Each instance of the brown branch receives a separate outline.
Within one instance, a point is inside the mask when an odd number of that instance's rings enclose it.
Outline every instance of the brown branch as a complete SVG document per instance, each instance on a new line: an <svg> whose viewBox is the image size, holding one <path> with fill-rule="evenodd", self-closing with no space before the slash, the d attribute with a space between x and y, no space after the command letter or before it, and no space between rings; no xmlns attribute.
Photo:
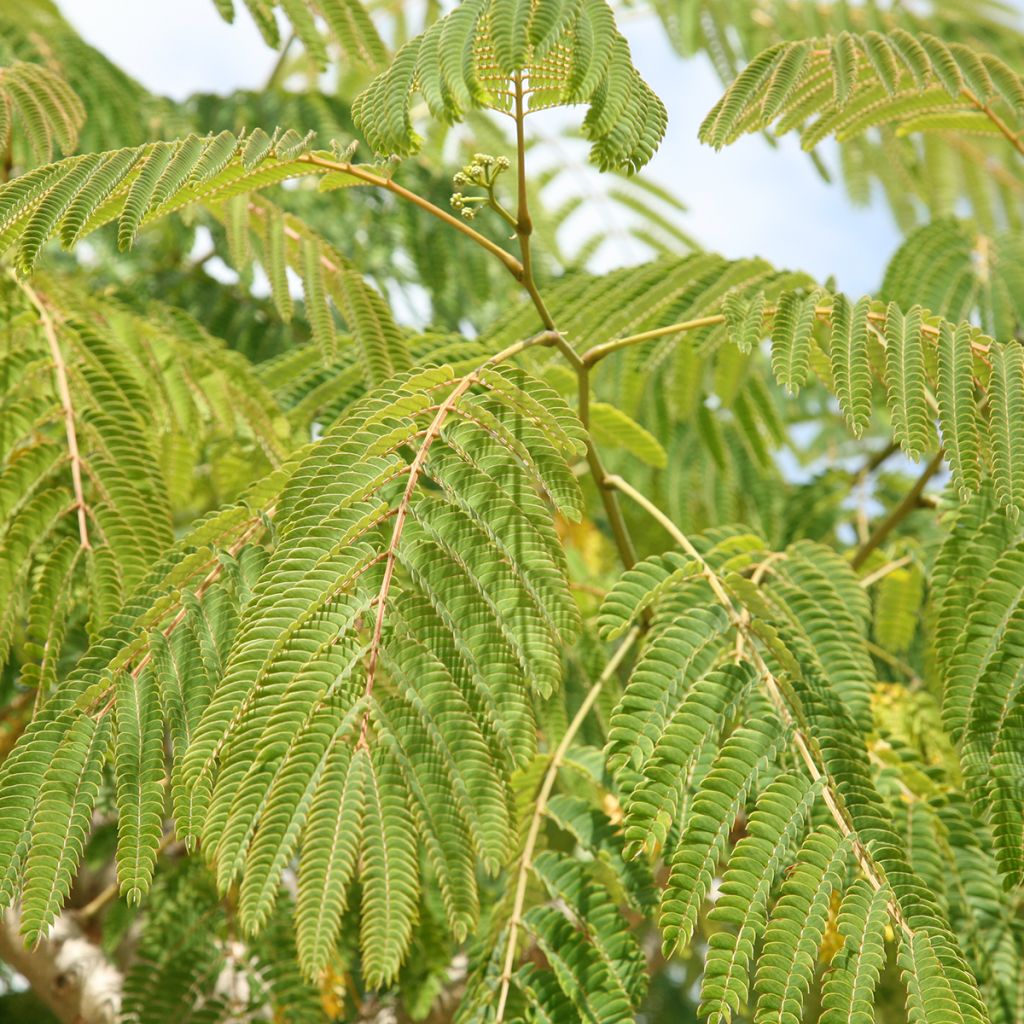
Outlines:
<svg viewBox="0 0 1024 1024"><path fill-rule="evenodd" d="M399 545L413 497L432 445L439 436L446 421L460 400L472 386L479 382L485 371L534 345L553 343L552 332L545 331L528 339L514 343L487 360L484 364L461 379L438 409L409 468L409 477L395 516L395 523L386 553L386 561L383 579L375 602L376 610L373 634L367 657L367 671L364 691L366 698L372 694L379 657L389 595L396 566ZM363 717L358 743L358 747L367 747L370 710Z"/></svg>
<svg viewBox="0 0 1024 1024"><path fill-rule="evenodd" d="M67 369L53 320L43 300L27 282L17 281L18 285L37 311L44 334L47 340L53 362L57 389L63 413L66 439L69 454L74 495L78 521L80 545L83 549L92 549L88 528L88 514L82 480L82 460L78 444L74 409L68 382Z"/></svg>
<svg viewBox="0 0 1024 1024"><path fill-rule="evenodd" d="M554 321L539 292L534 278L530 240L533 229L532 219L529 212L528 193L526 176L525 116L523 102L522 72L515 75L515 108L514 117L516 133L517 165L517 209L515 230L521 253L522 273L520 280L531 299L545 328L551 331L557 330Z"/></svg>
<svg viewBox="0 0 1024 1024"><path fill-rule="evenodd" d="M517 280L522 280L523 266L514 256L472 228L468 224L389 178L376 174L357 164L330 159L315 153L300 155L298 161L341 173L350 175L377 187L387 190L429 213L473 240L477 244L500 260Z"/></svg>
<svg viewBox="0 0 1024 1024"><path fill-rule="evenodd" d="M517 74L515 78L515 119L517 148L518 202L516 222L516 233L522 257L522 273L519 278L546 329L554 333L556 346L569 362L577 376L578 386L578 414L581 422L587 431L586 458L608 520L621 561L627 570L636 563L636 551L615 492L606 483L608 474L590 435L589 403L590 399L589 367L558 330L538 288L534 277L530 243L532 224L528 206L528 192L526 183L524 119L522 76Z"/></svg>
<svg viewBox="0 0 1024 1024"><path fill-rule="evenodd" d="M1024 155L1024 143L1018 133L1014 132L1006 123L992 108L969 89L963 88L962 92L965 97L976 109L987 117L1005 137L1019 154Z"/></svg>
<svg viewBox="0 0 1024 1024"><path fill-rule="evenodd" d="M943 453L941 447L933 457L908 493L879 525L868 539L857 551L851 560L851 567L855 569L860 568L871 554L879 547L896 527L916 508L926 485L942 465Z"/></svg>

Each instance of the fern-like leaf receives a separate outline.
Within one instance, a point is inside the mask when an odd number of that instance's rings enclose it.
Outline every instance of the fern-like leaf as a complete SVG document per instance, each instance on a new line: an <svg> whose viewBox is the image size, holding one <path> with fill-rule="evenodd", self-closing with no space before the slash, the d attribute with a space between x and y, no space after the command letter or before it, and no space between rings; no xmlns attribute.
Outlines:
<svg viewBox="0 0 1024 1024"><path fill-rule="evenodd" d="M837 928L843 939L843 946L832 958L824 980L822 999L822 1024L850 1024L873 1014L873 995L885 962L884 935L888 917L886 903L889 896L887 889L883 887L873 891L867 882L857 879L844 896L838 915Z"/></svg>
<svg viewBox="0 0 1024 1024"><path fill-rule="evenodd" d="M110 736L110 719L106 718L95 721L87 715L75 715L63 740L54 752L53 759L42 774L38 800L34 812L25 867L25 885L22 900L21 926L27 942L34 944L48 929L55 919L69 893L75 868L83 853L89 827L91 808L99 790L102 768Z"/></svg>
<svg viewBox="0 0 1024 1024"><path fill-rule="evenodd" d="M938 379L937 396L944 449L953 474L954 481L962 494L976 491L979 483L977 416L975 406L975 386L969 328L962 326L955 329L945 322L941 329L938 352Z"/></svg>
<svg viewBox="0 0 1024 1024"><path fill-rule="evenodd" d="M59 152L66 156L75 150L79 132L85 119L85 110L81 100L58 71L43 64L18 61L0 69L0 156L8 156L13 160L16 155L9 150L26 148L36 163L48 162Z"/></svg>
<svg viewBox="0 0 1024 1024"><path fill-rule="evenodd" d="M386 48L369 14L360 0L242 0L267 43L276 48L282 43L275 13L279 7L309 54L322 70L330 60L324 37L317 23L317 18L322 18L328 30L329 38L340 46L345 57L375 69L386 61ZM219 12L226 21L233 21L235 14L234 0L213 0Z"/></svg>
<svg viewBox="0 0 1024 1024"><path fill-rule="evenodd" d="M326 173L329 168L311 163L302 155L311 139L300 139L299 145L286 145L286 137L256 131L241 139L227 133L203 137L193 135L176 142L158 142L109 153L77 156L31 171L0 186L0 245L5 250L18 243L18 265L24 274L31 270L46 239L57 236L67 245L116 218L118 222L117 236L121 249L129 247L142 225L194 202L219 204L241 194L256 191L298 175Z"/></svg>
<svg viewBox="0 0 1024 1024"><path fill-rule="evenodd" d="M992 441L993 477L998 498L1015 519L1024 507L1024 468L1019 463L1019 453L1024 445L1024 360L1021 345L1014 340L1006 344L994 344L989 351L992 367L990 402L991 409L990 426Z"/></svg>
<svg viewBox="0 0 1024 1024"><path fill-rule="evenodd" d="M561 4L560 16L551 18L540 5L537 9L516 0L474 0L434 23L427 32L405 44L389 67L354 101L353 116L373 149L378 153L408 155L420 145L409 113L414 93L422 94L431 113L446 124L463 118L471 106L509 111L524 102L523 81L529 81L528 111L559 105L588 104L582 132L592 142L591 157L602 169L637 170L649 161L665 132L666 110L634 68L626 40L617 32L612 14L603 0ZM545 19L535 27L530 26L533 18Z"/></svg>
<svg viewBox="0 0 1024 1024"><path fill-rule="evenodd" d="M924 359L921 329L921 309L914 307L904 315L894 304L890 304L886 317L884 330L886 343L886 382L895 438L910 457L916 459L929 447L930 419L925 391Z"/></svg>
<svg viewBox="0 0 1024 1024"><path fill-rule="evenodd" d="M758 997L753 1017L757 1024L788 1021L799 1016L812 979L815 960L824 935L831 896L841 885L844 863L849 851L849 841L842 841L836 829L824 828L811 833L804 841L796 856L796 866L786 880L767 926L755 978L755 987Z"/></svg>
<svg viewBox="0 0 1024 1024"><path fill-rule="evenodd" d="M832 309L832 330L829 350L832 375L837 398L848 423L855 436L860 436L869 424L872 410L872 393L867 344L870 300L864 296L851 306L845 296L838 295Z"/></svg>
<svg viewBox="0 0 1024 1024"><path fill-rule="evenodd" d="M806 382L808 376L812 333L815 325L817 294L802 296L790 291L783 296L774 320L772 331L772 369L777 381L791 394L796 394Z"/></svg>
<svg viewBox="0 0 1024 1024"><path fill-rule="evenodd" d="M149 887L161 836L164 798L163 791L163 742L159 699L154 672L148 668L139 673L122 673L118 683L115 752L115 773L117 781L119 812L118 874L120 886L129 903L139 903Z"/></svg>
<svg viewBox="0 0 1024 1024"><path fill-rule="evenodd" d="M758 54L729 87L702 124L699 138L718 149L748 132L763 130L777 122L778 131L801 130L803 144L808 150L830 134L843 141L877 126L967 110L999 117L1004 110L1015 121L1020 115L1021 81L1013 70L992 54L980 54L963 44L948 45L926 32L915 36L899 28L885 34L873 31L860 34L843 32L832 38L776 43Z"/></svg>
<svg viewBox="0 0 1024 1024"><path fill-rule="evenodd" d="M701 1012L713 1024L732 1019L746 1003L749 984L749 969L755 945L766 924L768 900L776 872L803 824L817 791L804 774L782 774L763 791L747 824L748 835L735 847L722 883L720 895L710 915L710 919L732 927L712 935L701 990Z"/></svg>
<svg viewBox="0 0 1024 1024"><path fill-rule="evenodd" d="M329 758L309 815L299 871L299 891L296 914L298 952L303 969L308 976L316 978L326 967L336 942L350 882L355 873L362 836L367 782L371 767L367 750L357 750L350 756L344 744L337 744Z"/></svg>
<svg viewBox="0 0 1024 1024"><path fill-rule="evenodd" d="M416 862L417 839L413 821L407 810L404 789L388 761L374 757L365 774L366 803L361 852L363 862L362 943L364 950L364 968L370 986L377 987L393 979L407 950L412 926L416 915L419 884Z"/></svg>
<svg viewBox="0 0 1024 1024"><path fill-rule="evenodd" d="M778 725L769 721L752 720L749 724L737 729L723 746L695 799L679 845L672 858L670 876L661 901L660 922L666 951L684 947L690 942L699 908L708 894L714 869L737 811L752 786L757 772L775 751L780 740Z"/></svg>

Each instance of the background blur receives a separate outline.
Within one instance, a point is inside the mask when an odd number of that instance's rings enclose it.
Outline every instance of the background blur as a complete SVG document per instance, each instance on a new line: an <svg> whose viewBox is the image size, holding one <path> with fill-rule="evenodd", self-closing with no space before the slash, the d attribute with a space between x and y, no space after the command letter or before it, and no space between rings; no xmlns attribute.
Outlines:
<svg viewBox="0 0 1024 1024"><path fill-rule="evenodd" d="M899 237L888 211L879 203L867 208L852 208L841 186L824 182L792 135L774 149L758 136L748 136L719 154L697 143L697 126L720 95L720 86L705 58L683 61L671 52L662 29L651 17L639 12L623 16L621 26L631 41L636 64L669 109L669 135L645 175L670 186L689 206L682 226L704 246L730 257L763 256L779 267L813 268L820 279L833 274L840 288L856 294L877 289L885 263L898 244ZM179 99L197 91L227 91L238 88L260 88L277 58L261 39L246 10L239 10L234 26L222 22L210 0L179 0L168 6L125 0L59 0L59 6L83 37L151 90ZM621 251L621 262L635 262L640 252Z"/></svg>

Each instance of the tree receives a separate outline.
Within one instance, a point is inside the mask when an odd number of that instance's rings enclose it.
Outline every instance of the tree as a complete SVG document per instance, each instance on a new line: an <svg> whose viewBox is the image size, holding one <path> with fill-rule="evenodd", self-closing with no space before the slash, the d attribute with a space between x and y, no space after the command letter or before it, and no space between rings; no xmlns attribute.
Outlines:
<svg viewBox="0 0 1024 1024"><path fill-rule="evenodd" d="M710 0L653 5L679 51L712 55L725 86L700 135L717 148L751 132L797 134L824 172L836 157L854 199L880 185L907 234L875 297L847 296L812 275L702 252L677 226L678 199L639 178L666 131L665 107L643 80L606 0L464 0L448 11L397 4L370 13L356 0L245 0L280 62L264 92L170 102L150 95L77 38L48 0L0 4L3 306L0 367L0 653L4 662L0 784L0 955L33 989L0 997L5 1020L47 1007L63 1021L395 1020L556 1021L677 1020L984 1022L1020 1020L1024 923L1024 351L1022 347L1024 38L998 3L828 6ZM583 108L581 135L651 260L599 276L586 269L605 232L567 250L560 227L584 199L556 202L558 164L536 173L530 113L549 107ZM228 284L206 272L215 256L235 271Z"/></svg>

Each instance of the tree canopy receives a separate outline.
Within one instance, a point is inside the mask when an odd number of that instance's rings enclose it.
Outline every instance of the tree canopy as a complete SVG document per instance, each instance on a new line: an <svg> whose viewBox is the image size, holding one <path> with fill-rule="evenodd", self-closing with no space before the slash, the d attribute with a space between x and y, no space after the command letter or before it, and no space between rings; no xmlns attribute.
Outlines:
<svg viewBox="0 0 1024 1024"><path fill-rule="evenodd" d="M243 0L278 62L263 90L174 101L152 94L83 41L49 0L0 0L0 1018L85 1024L272 1021L601 1022L1015 1024L1024 1000L1024 27L999 0L931 0L923 5L655 0L648 7L681 59L711 60L723 87L699 132L707 146L795 134L817 168L857 202L885 201L904 236L870 296L845 295L823 269L717 256L685 231L685 179L659 185L644 170L672 126L622 28L628 5L600 0L465 0L449 5L353 0ZM640 264L594 269L625 232L645 251ZM535 111L566 107L565 128L535 132ZM241 4L213 0L228 22Z"/></svg>

